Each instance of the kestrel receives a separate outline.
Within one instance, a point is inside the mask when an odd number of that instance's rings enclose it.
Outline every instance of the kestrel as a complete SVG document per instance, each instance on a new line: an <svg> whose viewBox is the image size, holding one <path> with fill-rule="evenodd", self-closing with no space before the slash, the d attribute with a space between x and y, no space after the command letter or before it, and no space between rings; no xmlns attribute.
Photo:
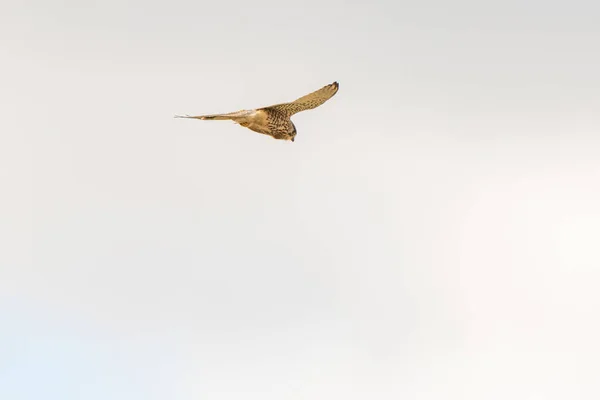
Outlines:
<svg viewBox="0 0 600 400"><path fill-rule="evenodd" d="M189 118L205 120L231 120L240 125L259 133L269 135L276 139L294 141L297 132L295 127L290 118L294 114L307 110L316 108L324 103L337 93L339 86L338 82L334 82L325 86L320 89L288 103L284 103L256 109L246 110L242 110L225 114L204 115L198 116L174 116L177 118Z"/></svg>

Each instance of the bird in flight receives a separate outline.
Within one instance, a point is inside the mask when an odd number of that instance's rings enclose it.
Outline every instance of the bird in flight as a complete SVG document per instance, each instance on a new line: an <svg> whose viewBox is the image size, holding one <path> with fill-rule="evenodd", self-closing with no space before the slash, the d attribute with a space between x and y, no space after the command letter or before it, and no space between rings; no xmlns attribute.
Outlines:
<svg viewBox="0 0 600 400"><path fill-rule="evenodd" d="M231 120L240 125L259 133L269 135L276 139L283 140L289 140L293 142L297 133L296 128L289 117L299 112L315 108L323 104L337 93L339 86L338 82L334 82L313 92L288 103L284 103L256 109L235 111L231 113L194 116L187 115L183 116L176 115L175 118L188 118L204 120Z"/></svg>

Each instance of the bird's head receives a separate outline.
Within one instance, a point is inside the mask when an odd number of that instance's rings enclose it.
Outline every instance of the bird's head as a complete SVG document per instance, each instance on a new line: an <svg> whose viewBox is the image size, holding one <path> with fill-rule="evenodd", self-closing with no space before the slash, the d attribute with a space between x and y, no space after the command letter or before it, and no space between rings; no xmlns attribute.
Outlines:
<svg viewBox="0 0 600 400"><path fill-rule="evenodd" d="M294 124L292 122L292 131L290 135L291 139L289 139L293 142L294 142L296 134L297 134L296 128Z"/></svg>

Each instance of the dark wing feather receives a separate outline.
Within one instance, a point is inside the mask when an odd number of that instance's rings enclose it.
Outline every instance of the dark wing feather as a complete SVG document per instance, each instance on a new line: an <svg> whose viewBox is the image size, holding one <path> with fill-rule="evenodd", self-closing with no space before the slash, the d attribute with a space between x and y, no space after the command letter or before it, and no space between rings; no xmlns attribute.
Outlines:
<svg viewBox="0 0 600 400"><path fill-rule="evenodd" d="M289 117L299 112L315 108L321 105L332 97L337 93L339 86L338 82L333 82L333 83L325 86L318 90L299 98L293 102L274 105L262 108L265 110L272 110L285 115Z"/></svg>

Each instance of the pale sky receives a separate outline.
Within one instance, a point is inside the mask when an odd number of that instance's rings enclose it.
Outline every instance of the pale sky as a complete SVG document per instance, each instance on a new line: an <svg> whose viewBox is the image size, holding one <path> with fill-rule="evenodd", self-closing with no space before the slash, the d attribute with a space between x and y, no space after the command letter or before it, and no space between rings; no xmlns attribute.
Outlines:
<svg viewBox="0 0 600 400"><path fill-rule="evenodd" d="M0 266L0 398L13 400L362 399L600 399L600 290L600 6L593 1L363 1L246 2L152 1L53 2L8 0L0 5ZM341 83L338 94L322 106L293 117L298 133L295 143L273 140L227 121L174 120L173 115L228 112L292 100L334 81Z"/></svg>

